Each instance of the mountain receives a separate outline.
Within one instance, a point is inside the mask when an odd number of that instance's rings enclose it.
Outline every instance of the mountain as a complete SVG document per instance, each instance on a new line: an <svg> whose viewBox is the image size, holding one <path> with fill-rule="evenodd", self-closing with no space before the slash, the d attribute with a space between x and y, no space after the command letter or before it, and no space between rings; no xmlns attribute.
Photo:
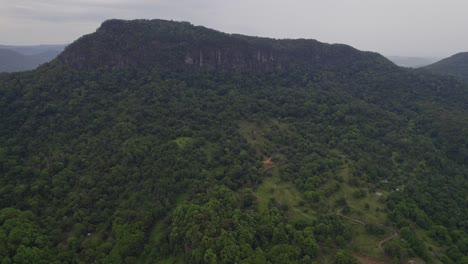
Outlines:
<svg viewBox="0 0 468 264"><path fill-rule="evenodd" d="M461 79L468 80L468 52L461 52L432 64L425 67L423 69L427 70L434 73L441 74L450 75L461 78Z"/></svg>
<svg viewBox="0 0 468 264"><path fill-rule="evenodd" d="M48 62L53 59L64 49L64 45L50 45L28 46L14 46L0 45L0 72L11 72L20 71L31 70L35 68L44 63Z"/></svg>
<svg viewBox="0 0 468 264"><path fill-rule="evenodd" d="M426 66L435 62L439 60L439 58L429 57L417 57L397 56L386 56L386 57L397 65L400 66L404 67L417 68Z"/></svg>
<svg viewBox="0 0 468 264"><path fill-rule="evenodd" d="M0 254L3 262L54 263L350 263L389 262L464 263L468 250L466 193L467 187L468 132L467 85L455 79L399 67L377 53L363 52L346 45L332 45L313 40L283 40L227 34L185 22L158 20L108 20L94 33L82 37L68 46L57 58L33 71L0 74Z"/></svg>
<svg viewBox="0 0 468 264"><path fill-rule="evenodd" d="M27 58L27 57L17 52L5 49L0 49L0 72L19 71L20 71L28 67L31 63Z"/></svg>
<svg viewBox="0 0 468 264"><path fill-rule="evenodd" d="M387 60L378 54L359 52L350 46L324 44L314 40L278 40L226 34L202 27L194 27L187 23L175 23L168 21L157 21L157 23L148 23L144 20L130 21L108 20L95 33L84 37L68 46L65 53L59 57L59 61L79 69L94 68L106 68L153 67L157 66L188 70L219 71L232 71L245 72L250 71L269 72L281 69L286 70L295 68L322 67L345 67L350 64L365 64L377 60L384 64L388 64Z"/></svg>

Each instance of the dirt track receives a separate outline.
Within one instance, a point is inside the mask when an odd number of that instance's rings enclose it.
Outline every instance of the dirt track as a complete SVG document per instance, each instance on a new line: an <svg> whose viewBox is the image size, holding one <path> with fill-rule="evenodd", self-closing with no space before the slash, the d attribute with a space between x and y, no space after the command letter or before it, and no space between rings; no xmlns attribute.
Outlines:
<svg viewBox="0 0 468 264"><path fill-rule="evenodd" d="M384 252L383 248L383 244L397 236L398 236L398 234L393 228L386 226L386 228L391 229L393 233L388 237L380 241L379 240L378 246L381 251ZM347 219L355 222L364 226L366 226L366 223L360 220L344 215L341 213L343 209L342 207L341 209L337 210L337 214Z"/></svg>
<svg viewBox="0 0 468 264"><path fill-rule="evenodd" d="M398 234L395 230L393 230L393 234L390 236L379 242L379 247L382 252L384 252L383 245L386 242L399 235Z"/></svg>
<svg viewBox="0 0 468 264"><path fill-rule="evenodd" d="M343 209L344 208L342 208L338 210L337 213L339 215L350 220L360 224L364 226L366 225L366 223L354 218L347 216L346 216L341 213Z"/></svg>

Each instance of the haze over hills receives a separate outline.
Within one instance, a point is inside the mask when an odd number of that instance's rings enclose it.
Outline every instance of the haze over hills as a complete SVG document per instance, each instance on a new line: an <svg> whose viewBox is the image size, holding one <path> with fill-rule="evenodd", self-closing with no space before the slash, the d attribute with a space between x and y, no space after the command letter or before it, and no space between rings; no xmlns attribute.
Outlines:
<svg viewBox="0 0 468 264"><path fill-rule="evenodd" d="M65 45L46 45L26 46L22 46L0 45L0 72L11 72L20 71L31 70L55 58L65 47Z"/></svg>
<svg viewBox="0 0 468 264"><path fill-rule="evenodd" d="M59 52L63 51L66 46L66 45L62 44L50 45L51 44L45 45L46 44L42 45L0 45L0 49L5 49L12 50L24 55L34 55L50 51L59 51Z"/></svg>
<svg viewBox="0 0 468 264"><path fill-rule="evenodd" d="M440 60L440 58L436 57L418 57L398 56L386 56L387 58L399 66L405 67L416 68L422 67L436 62Z"/></svg>
<svg viewBox="0 0 468 264"><path fill-rule="evenodd" d="M108 20L94 33L82 37L68 46L57 58L33 71L0 75L0 254L3 262L155 263L366 263L407 262L412 259L422 263L465 263L468 250L466 193L467 189L468 130L468 85L455 79L399 67L377 53L363 52L346 45L332 45L313 40L281 40L228 34L183 22L159 20Z"/></svg>
<svg viewBox="0 0 468 264"><path fill-rule="evenodd" d="M423 69L427 70L434 73L440 74L451 75L468 81L468 52L461 52L432 64L425 67Z"/></svg>

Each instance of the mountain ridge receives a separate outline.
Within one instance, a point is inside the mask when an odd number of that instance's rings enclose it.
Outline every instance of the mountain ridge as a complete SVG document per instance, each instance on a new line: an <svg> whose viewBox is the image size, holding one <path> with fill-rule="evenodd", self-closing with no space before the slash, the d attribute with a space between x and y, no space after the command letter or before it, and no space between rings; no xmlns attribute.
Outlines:
<svg viewBox="0 0 468 264"><path fill-rule="evenodd" d="M462 79L468 82L468 52L461 52L424 67L421 69L427 70L433 73L448 75L451 75Z"/></svg>
<svg viewBox="0 0 468 264"><path fill-rule="evenodd" d="M360 62L364 65L371 63L379 62L383 67L391 67L390 62L381 55L376 53L359 51L347 45L341 44L325 44L316 40L300 39L277 39L253 37L236 34L228 34L200 26L195 26L187 22L177 22L162 20L133 20L129 21L112 19L105 21L94 33L84 36L68 46L63 53L58 57L58 61L78 68L97 67L119 68L132 67L170 66L178 69L216 71L255 71L264 72L304 67L313 68L332 68L343 67ZM112 43L112 46L102 47L103 43Z"/></svg>

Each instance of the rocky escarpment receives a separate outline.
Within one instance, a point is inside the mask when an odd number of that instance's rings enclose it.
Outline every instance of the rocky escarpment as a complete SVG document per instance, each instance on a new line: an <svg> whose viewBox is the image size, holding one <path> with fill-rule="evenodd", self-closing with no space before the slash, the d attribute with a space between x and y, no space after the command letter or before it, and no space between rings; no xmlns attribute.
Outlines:
<svg viewBox="0 0 468 264"><path fill-rule="evenodd" d="M161 66L177 69L210 71L214 70L223 71L273 71L297 68L325 68L346 67L350 65L354 67L373 67L377 66L392 67L391 63L378 54L369 52L361 52L347 45L335 44L331 45L312 40L301 39L295 40L282 40L226 34L218 31L199 26L194 26L186 22L177 22L161 20L135 20L131 21L117 20L108 20L94 33L81 38L69 46L59 57L55 63L63 63L79 69L96 68L153 67Z"/></svg>

